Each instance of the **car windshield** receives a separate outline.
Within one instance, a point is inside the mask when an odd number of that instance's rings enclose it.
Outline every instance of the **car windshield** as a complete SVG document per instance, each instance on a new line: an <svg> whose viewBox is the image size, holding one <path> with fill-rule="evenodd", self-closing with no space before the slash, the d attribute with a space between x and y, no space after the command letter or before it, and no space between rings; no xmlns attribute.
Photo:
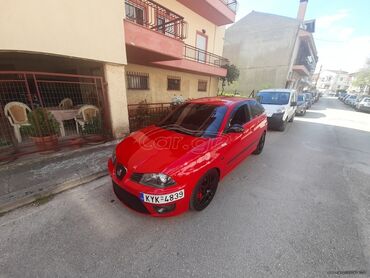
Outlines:
<svg viewBox="0 0 370 278"><path fill-rule="evenodd" d="M170 114L161 122L157 125L163 128L190 135L200 137L212 138L216 136L221 124L227 110L227 106L221 106L199 103L185 103L176 109Z"/></svg>
<svg viewBox="0 0 370 278"><path fill-rule="evenodd" d="M298 101L304 101L304 96L303 95L299 95L298 97Z"/></svg>
<svg viewBox="0 0 370 278"><path fill-rule="evenodd" d="M356 97L358 96L352 96L349 98L354 99L358 98Z"/></svg>
<svg viewBox="0 0 370 278"><path fill-rule="evenodd" d="M259 103L269 105L267 104L274 105L283 105L288 104L290 96L290 93L288 92L261 92L257 94L257 99Z"/></svg>

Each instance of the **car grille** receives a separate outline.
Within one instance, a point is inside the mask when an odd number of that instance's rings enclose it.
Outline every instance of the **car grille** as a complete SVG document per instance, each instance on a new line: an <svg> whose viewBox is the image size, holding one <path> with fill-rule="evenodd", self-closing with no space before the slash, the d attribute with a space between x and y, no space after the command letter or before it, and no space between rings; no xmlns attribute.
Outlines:
<svg viewBox="0 0 370 278"><path fill-rule="evenodd" d="M119 186L114 182L113 183L113 188L116 195L123 203L132 209L141 213L144 213L149 214L149 212L143 204L141 200L139 198L132 194L128 192Z"/></svg>

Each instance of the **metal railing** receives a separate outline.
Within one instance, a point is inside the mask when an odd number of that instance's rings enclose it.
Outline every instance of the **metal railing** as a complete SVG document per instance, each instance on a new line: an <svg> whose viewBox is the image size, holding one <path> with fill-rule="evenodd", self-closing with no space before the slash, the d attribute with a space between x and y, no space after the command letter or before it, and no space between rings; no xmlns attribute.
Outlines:
<svg viewBox="0 0 370 278"><path fill-rule="evenodd" d="M130 129L131 132L135 131L147 126L155 124L159 122L170 112L177 106L172 103L140 103L138 104L129 104L128 109Z"/></svg>
<svg viewBox="0 0 370 278"><path fill-rule="evenodd" d="M185 43L184 48L184 57L187 59L214 66L221 67L229 63L228 59L209 52L203 50L192 46Z"/></svg>
<svg viewBox="0 0 370 278"><path fill-rule="evenodd" d="M183 17L155 2L150 0L125 0L125 5L126 19L137 24L141 25L146 28L163 34L170 37L182 40L187 37L187 23L185 22Z"/></svg>
<svg viewBox="0 0 370 278"><path fill-rule="evenodd" d="M235 13L237 12L238 4L237 0L219 0L222 2L231 10Z"/></svg>
<svg viewBox="0 0 370 278"><path fill-rule="evenodd" d="M103 77L95 76L33 72L11 71L0 71L0 163L3 158L3 154L7 153L6 148L17 149L17 156L27 153L31 153L39 151L35 146L37 138L58 137L60 142L59 146L65 146L76 143L78 138L86 138L92 135L108 135L110 130L106 105L107 105ZM89 107L93 109L84 110Z"/></svg>

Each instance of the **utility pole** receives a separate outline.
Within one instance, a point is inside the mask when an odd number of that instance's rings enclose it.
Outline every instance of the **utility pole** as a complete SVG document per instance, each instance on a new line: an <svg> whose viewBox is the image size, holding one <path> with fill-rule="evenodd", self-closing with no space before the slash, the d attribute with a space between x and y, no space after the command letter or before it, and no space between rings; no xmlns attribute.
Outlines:
<svg viewBox="0 0 370 278"><path fill-rule="evenodd" d="M320 68L316 81L315 84L316 91L317 90L317 86L318 80L319 80L323 65L321 65Z"/></svg>

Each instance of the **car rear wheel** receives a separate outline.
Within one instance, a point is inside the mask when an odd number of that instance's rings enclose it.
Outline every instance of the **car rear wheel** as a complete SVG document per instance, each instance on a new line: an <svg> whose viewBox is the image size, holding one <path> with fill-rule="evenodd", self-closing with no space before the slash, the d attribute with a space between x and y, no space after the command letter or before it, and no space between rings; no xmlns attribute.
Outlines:
<svg viewBox="0 0 370 278"><path fill-rule="evenodd" d="M253 153L253 154L258 155L262 153L265 143L266 132L264 132L260 139L260 140L256 149Z"/></svg>
<svg viewBox="0 0 370 278"><path fill-rule="evenodd" d="M197 211L201 211L207 207L211 202L216 192L218 185L219 179L219 175L217 169L212 169L202 176L195 187L193 191L192 196L190 202L190 209Z"/></svg>

